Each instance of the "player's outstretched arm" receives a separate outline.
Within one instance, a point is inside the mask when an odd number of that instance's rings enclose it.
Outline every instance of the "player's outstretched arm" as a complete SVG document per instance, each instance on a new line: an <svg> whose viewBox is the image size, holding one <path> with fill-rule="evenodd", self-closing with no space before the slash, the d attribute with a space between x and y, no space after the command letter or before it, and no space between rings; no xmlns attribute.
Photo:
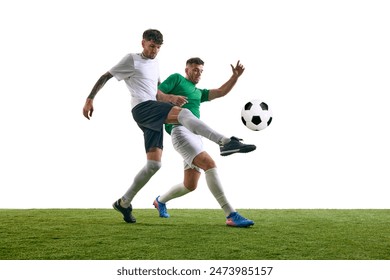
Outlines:
<svg viewBox="0 0 390 280"><path fill-rule="evenodd" d="M88 120L91 117L94 110L93 105L93 100L96 95L100 89L104 86L107 81L113 77L111 73L107 72L101 76L94 86L85 103L83 110L83 114Z"/></svg>
<svg viewBox="0 0 390 280"><path fill-rule="evenodd" d="M209 93L209 100L211 100L222 97L229 93L236 83L239 77L241 76L245 69L243 65L241 64L239 60L238 61L235 67L231 64L232 71L232 75L228 81L223 84L220 88L216 89L211 89Z"/></svg>

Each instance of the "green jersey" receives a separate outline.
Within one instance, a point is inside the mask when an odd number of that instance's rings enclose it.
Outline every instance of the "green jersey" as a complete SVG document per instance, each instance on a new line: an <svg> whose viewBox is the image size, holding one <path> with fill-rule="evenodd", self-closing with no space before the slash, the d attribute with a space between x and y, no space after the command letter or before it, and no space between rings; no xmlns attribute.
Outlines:
<svg viewBox="0 0 390 280"><path fill-rule="evenodd" d="M200 118L200 103L202 102L209 101L209 89L200 89L196 88L195 84L188 80L180 74L176 73L171 75L164 81L160 84L158 88L164 93L178 95L187 97L188 102L181 107L189 109L197 118ZM165 124L165 129L170 135L173 126L172 124Z"/></svg>

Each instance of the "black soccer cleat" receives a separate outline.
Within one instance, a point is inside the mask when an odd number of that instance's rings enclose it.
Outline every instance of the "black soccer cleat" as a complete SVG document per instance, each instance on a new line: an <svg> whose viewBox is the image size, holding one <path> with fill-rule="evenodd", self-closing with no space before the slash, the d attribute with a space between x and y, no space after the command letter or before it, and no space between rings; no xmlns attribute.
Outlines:
<svg viewBox="0 0 390 280"><path fill-rule="evenodd" d="M245 144L241 143L242 139L240 139L234 136L230 137L231 141L224 145L221 145L220 148L220 152L221 156L226 156L230 155L234 153L247 153L255 150L256 148L256 146L251 144Z"/></svg>
<svg viewBox="0 0 390 280"><path fill-rule="evenodd" d="M131 203L130 206L126 208L122 207L120 204L120 199L117 200L117 201L112 204L114 205L112 205L115 210L123 214L123 220L128 223L135 223L136 221L135 217L132 214L132 207Z"/></svg>

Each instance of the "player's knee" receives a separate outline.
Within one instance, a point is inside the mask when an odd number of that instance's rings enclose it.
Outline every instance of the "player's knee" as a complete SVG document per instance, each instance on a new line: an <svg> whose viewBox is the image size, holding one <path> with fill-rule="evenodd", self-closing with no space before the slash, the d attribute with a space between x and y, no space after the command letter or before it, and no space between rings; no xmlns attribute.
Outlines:
<svg viewBox="0 0 390 280"><path fill-rule="evenodd" d="M206 163L206 166L205 171L210 170L208 169L216 168L216 162L215 164L214 160L211 159L211 160Z"/></svg>
<svg viewBox="0 0 390 280"><path fill-rule="evenodd" d="M197 184L195 183L191 183L186 185L185 184L186 189L187 189L191 192L195 190L197 188Z"/></svg>
<svg viewBox="0 0 390 280"><path fill-rule="evenodd" d="M203 152L196 156L193 161L193 164L198 167L206 171L213 168L216 168L216 164L215 162L207 152L203 151Z"/></svg>
<svg viewBox="0 0 390 280"><path fill-rule="evenodd" d="M161 167L161 162L157 161L149 160L147 162L147 171L152 175L156 173Z"/></svg>

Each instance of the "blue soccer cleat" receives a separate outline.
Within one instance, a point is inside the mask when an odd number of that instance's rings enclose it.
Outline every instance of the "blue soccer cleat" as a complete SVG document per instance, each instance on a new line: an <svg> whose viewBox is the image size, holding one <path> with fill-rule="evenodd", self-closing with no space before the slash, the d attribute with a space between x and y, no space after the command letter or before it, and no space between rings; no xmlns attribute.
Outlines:
<svg viewBox="0 0 390 280"><path fill-rule="evenodd" d="M159 196L154 200L153 204L155 208L159 211L159 216L163 218L169 218L170 216L167 212L166 204L164 203L159 202L158 199L161 196Z"/></svg>
<svg viewBox="0 0 390 280"><path fill-rule="evenodd" d="M226 225L234 227L248 227L254 225L254 222L241 216L238 212L233 212L229 214L226 221Z"/></svg>

